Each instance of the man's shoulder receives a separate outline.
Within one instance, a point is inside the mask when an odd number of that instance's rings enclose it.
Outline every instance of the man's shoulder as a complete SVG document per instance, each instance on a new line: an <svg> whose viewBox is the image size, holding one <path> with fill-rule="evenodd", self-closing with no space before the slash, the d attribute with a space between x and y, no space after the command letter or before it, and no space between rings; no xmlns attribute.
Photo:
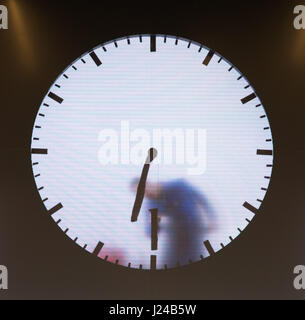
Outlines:
<svg viewBox="0 0 305 320"><path fill-rule="evenodd" d="M191 188L189 184L183 179L177 179L164 183L164 186L166 190L173 190L177 191L177 192L181 190L181 191L186 190Z"/></svg>

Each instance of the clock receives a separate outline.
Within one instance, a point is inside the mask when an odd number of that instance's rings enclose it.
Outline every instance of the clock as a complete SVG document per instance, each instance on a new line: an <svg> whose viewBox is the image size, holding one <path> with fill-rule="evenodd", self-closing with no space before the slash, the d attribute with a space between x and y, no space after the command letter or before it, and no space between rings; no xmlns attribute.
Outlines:
<svg viewBox="0 0 305 320"><path fill-rule="evenodd" d="M107 262L130 268L154 270L173 268L204 260L219 251L236 238L259 212L270 182L273 163L273 146L271 130L265 110L258 95L247 79L237 68L215 51L194 41L174 36L145 34L120 38L98 46L79 57L61 73L46 93L39 108L33 128L31 146L31 154L33 173L37 188L45 208L45 212L76 245Z"/></svg>

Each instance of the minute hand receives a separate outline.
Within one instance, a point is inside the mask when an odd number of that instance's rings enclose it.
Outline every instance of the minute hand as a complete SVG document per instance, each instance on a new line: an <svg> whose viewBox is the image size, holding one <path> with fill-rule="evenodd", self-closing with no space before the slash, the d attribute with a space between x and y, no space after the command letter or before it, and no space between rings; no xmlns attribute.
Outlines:
<svg viewBox="0 0 305 320"><path fill-rule="evenodd" d="M144 165L142 171L139 183L137 189L137 191L131 217L131 222L136 222L141 208L144 197L147 178L150 166L150 164L154 159L157 155L157 150L153 148L148 149L148 154Z"/></svg>

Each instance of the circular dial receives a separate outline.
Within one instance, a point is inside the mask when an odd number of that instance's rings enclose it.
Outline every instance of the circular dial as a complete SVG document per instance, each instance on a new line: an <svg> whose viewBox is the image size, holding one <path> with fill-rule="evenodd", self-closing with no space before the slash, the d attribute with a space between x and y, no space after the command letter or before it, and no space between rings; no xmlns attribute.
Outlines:
<svg viewBox="0 0 305 320"><path fill-rule="evenodd" d="M273 156L271 130L262 104L256 92L239 70L213 50L190 40L164 35L137 35L110 41L95 48L74 61L56 80L42 101L34 124L31 149L33 172L38 190L48 213L67 236L84 249L109 262L136 269L156 269L171 268L202 260L220 250L240 234L258 211L266 193L271 176ZM152 150L156 152L151 159L147 160Z"/></svg>

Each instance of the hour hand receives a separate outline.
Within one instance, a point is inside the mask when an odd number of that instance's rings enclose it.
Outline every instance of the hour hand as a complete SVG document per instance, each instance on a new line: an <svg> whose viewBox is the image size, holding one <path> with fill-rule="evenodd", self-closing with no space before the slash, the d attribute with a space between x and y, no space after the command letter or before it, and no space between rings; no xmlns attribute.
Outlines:
<svg viewBox="0 0 305 320"><path fill-rule="evenodd" d="M137 189L137 191L131 217L131 222L136 222L141 208L144 197L145 191L146 182L150 165L151 162L156 158L157 154L157 150L155 148L151 148L148 150L148 154L144 165L142 171L139 183Z"/></svg>

